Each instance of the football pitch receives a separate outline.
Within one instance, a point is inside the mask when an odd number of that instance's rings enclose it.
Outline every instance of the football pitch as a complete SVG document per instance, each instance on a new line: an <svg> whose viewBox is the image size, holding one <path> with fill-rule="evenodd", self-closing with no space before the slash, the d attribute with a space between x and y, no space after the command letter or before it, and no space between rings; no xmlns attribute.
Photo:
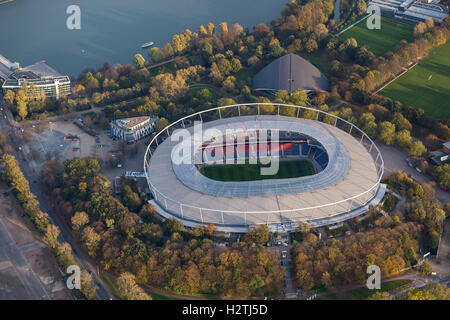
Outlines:
<svg viewBox="0 0 450 320"><path fill-rule="evenodd" d="M364 46L378 56L384 55L387 51L393 51L398 43L402 40L405 40L409 42L413 40L413 26L403 23L394 21L383 16L381 19L381 29L375 29L371 30L367 28L366 19L360 22L353 27L339 35L342 39L355 38L359 46Z"/></svg>
<svg viewBox="0 0 450 320"><path fill-rule="evenodd" d="M445 119L450 118L450 40L445 45L435 48L430 51L429 56L398 79L382 90L379 94L399 101L404 105L409 105L413 107L424 109L426 115L440 119Z"/></svg>
<svg viewBox="0 0 450 320"><path fill-rule="evenodd" d="M255 164L241 164L215 165L205 166L200 169L200 172L207 177L214 180L223 181L231 181L235 182L242 181L250 181L270 179L280 179L293 178L311 175L315 173L314 167L308 160L293 160L289 161L279 161L279 171L274 175L261 175L261 167L269 167L269 165L262 165L261 163Z"/></svg>

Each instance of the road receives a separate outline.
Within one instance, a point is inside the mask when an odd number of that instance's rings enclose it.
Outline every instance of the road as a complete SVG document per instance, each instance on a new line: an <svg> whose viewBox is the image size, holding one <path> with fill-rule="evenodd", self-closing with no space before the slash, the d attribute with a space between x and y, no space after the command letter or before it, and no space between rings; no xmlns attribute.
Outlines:
<svg viewBox="0 0 450 320"><path fill-rule="evenodd" d="M333 18L335 22L336 25L339 22L340 18L340 4L341 0L337 0L335 1L334 10L334 14Z"/></svg>
<svg viewBox="0 0 450 320"><path fill-rule="evenodd" d="M100 278L98 276L99 270L95 263L83 250L75 239L74 239L70 230L60 218L52 209L47 198L38 182L40 178L38 170L31 166L31 162L25 160L26 156L22 148L18 151L18 147L24 144L17 135L13 141L10 141L13 148L13 154L16 158L24 175L30 183L30 189L40 203L41 210L48 213L51 222L59 227L61 231L59 240L67 242L72 246L73 254L76 260L80 265L81 268L86 270L91 273L94 283L98 286L97 295L97 299L109 300L114 298ZM12 130L13 126L18 126L11 113L3 104L3 98L1 97L0 127L4 130Z"/></svg>

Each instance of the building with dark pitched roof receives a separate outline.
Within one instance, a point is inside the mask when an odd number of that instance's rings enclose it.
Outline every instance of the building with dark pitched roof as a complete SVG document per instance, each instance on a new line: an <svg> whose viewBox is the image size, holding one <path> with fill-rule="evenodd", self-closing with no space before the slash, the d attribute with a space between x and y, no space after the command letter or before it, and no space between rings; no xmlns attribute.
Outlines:
<svg viewBox="0 0 450 320"><path fill-rule="evenodd" d="M252 84L252 89L256 91L265 91L271 93L273 93L279 90L287 90L290 94L296 89L300 89L310 91L317 89L325 91L329 91L329 81L316 67L306 60L299 56L294 54L288 54L274 61L262 69L254 78Z"/></svg>

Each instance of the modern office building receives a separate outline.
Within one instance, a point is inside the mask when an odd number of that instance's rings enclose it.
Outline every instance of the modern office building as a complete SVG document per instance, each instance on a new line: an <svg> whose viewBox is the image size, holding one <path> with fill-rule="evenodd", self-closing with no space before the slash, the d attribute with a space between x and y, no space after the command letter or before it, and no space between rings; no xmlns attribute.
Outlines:
<svg viewBox="0 0 450 320"><path fill-rule="evenodd" d="M140 116L142 117L137 117L115 120L110 122L111 136L124 141L128 143L132 143L144 138L152 133L155 129L156 123L158 119L157 117L153 118L148 116Z"/></svg>
<svg viewBox="0 0 450 320"><path fill-rule="evenodd" d="M35 64L22 68L20 66L18 62L12 62L0 55L0 81L2 84L2 89L4 94L7 90L17 91L21 87L28 85L28 93L33 96L41 96L50 97L58 99L71 93L71 85L69 77L61 74L43 61L36 62Z"/></svg>

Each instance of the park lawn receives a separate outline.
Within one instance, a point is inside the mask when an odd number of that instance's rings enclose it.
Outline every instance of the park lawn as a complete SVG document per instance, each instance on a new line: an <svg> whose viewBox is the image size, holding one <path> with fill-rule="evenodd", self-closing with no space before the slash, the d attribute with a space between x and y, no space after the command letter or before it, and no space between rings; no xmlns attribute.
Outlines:
<svg viewBox="0 0 450 320"><path fill-rule="evenodd" d="M215 165L205 166L200 170L202 174L211 179L221 181L250 181L270 179L282 179L299 177L311 175L315 173L315 170L312 164L306 160L294 160L290 161L279 161L279 169L276 175L261 175L260 172L261 167L265 167L267 165L255 164L241 164L219 165Z"/></svg>
<svg viewBox="0 0 450 320"><path fill-rule="evenodd" d="M413 26L398 22L382 17L381 20L381 29L368 30L366 23L367 18L348 30L342 33L339 37L345 40L349 38L355 38L359 46L364 46L378 56L384 55L387 51L393 51L398 43L402 40L410 42L413 40Z"/></svg>
<svg viewBox="0 0 450 320"><path fill-rule="evenodd" d="M450 118L450 40L444 45L431 50L428 57L423 60L417 65L381 91L379 94L401 102L404 105L409 105L416 108L420 108L424 110L426 115L440 119L445 119Z"/></svg>
<svg viewBox="0 0 450 320"><path fill-rule="evenodd" d="M394 290L407 285L411 283L411 280L395 280L391 281L385 282L381 284L381 290L370 290L366 287L362 288L359 288L340 293L331 294L323 296L318 297L317 300L367 300L372 295L376 292L380 291L381 292L390 292Z"/></svg>

